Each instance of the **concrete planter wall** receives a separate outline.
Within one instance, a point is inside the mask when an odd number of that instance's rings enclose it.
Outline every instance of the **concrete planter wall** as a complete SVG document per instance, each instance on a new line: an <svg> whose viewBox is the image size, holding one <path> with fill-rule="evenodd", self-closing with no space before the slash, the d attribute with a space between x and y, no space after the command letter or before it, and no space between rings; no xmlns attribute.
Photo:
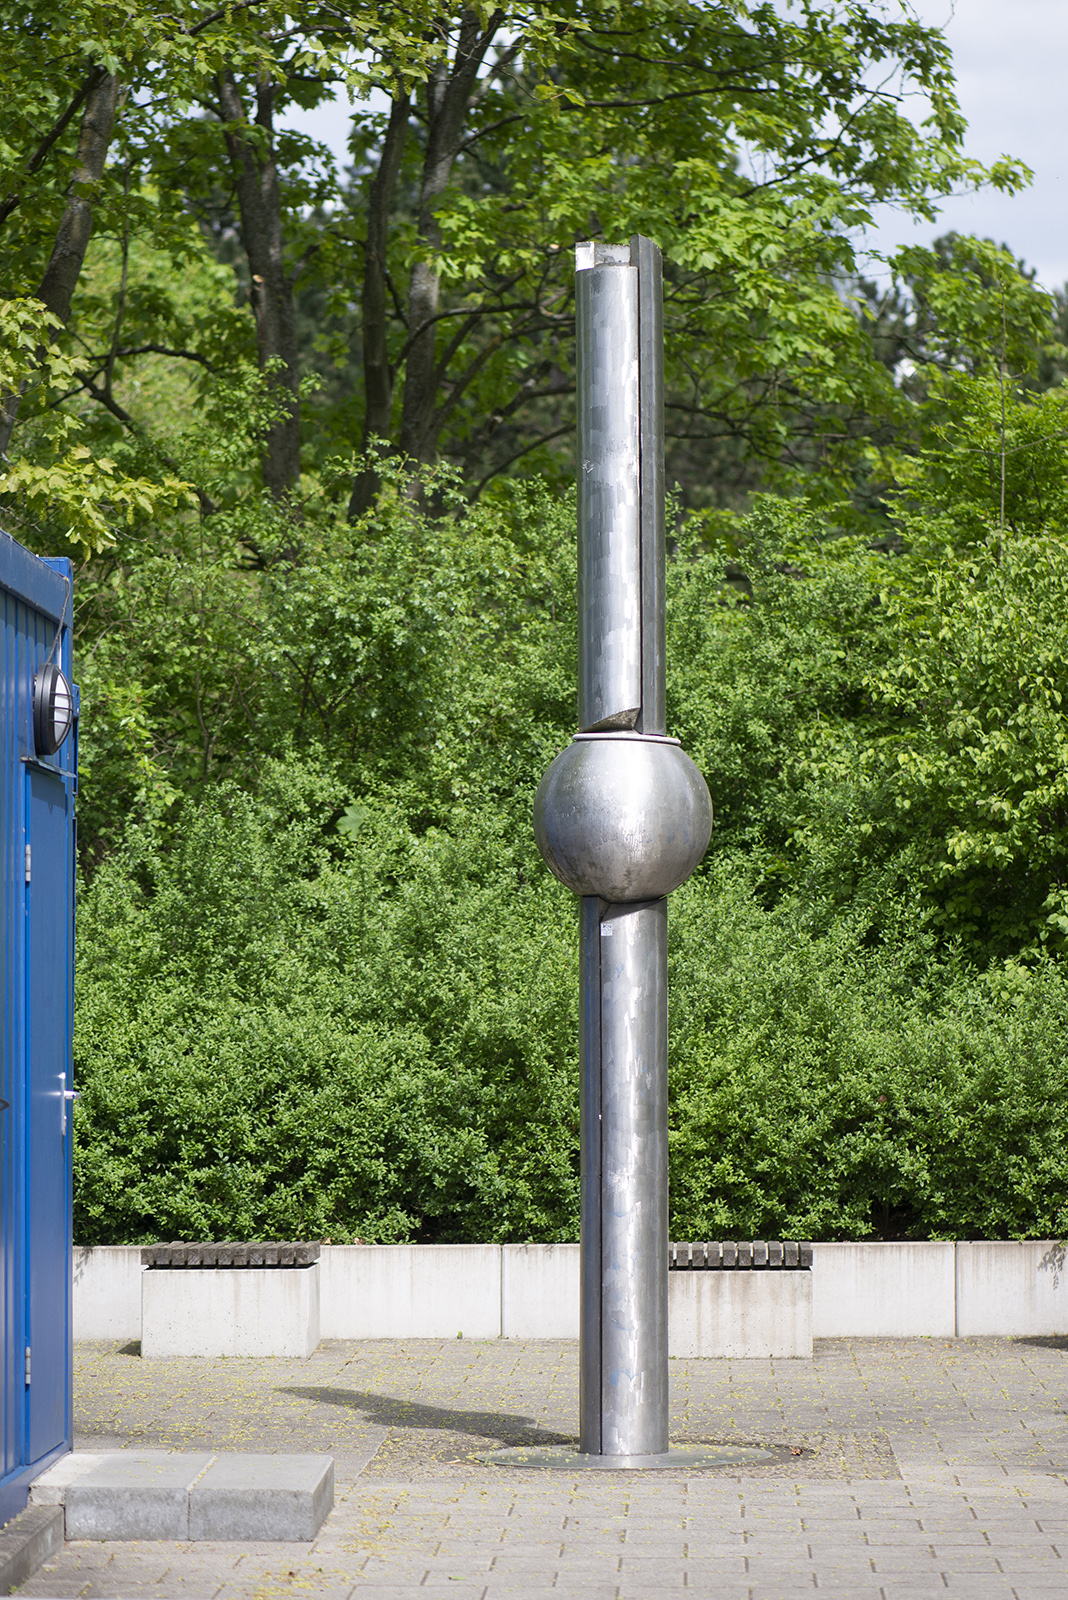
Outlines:
<svg viewBox="0 0 1068 1600"><path fill-rule="evenodd" d="M320 1287L318 1263L310 1266L271 1269L143 1270L141 1274L141 1353L144 1358L270 1356L310 1357L320 1342Z"/></svg>
<svg viewBox="0 0 1068 1600"><path fill-rule="evenodd" d="M954 1337L956 1284L955 1258L958 1247L953 1243L916 1243L901 1244L859 1243L814 1245L814 1333L816 1337L866 1336L879 1337L925 1336Z"/></svg>
<svg viewBox="0 0 1068 1600"><path fill-rule="evenodd" d="M814 1245L813 1331L816 1337L859 1336L900 1336L965 1337L985 1334L1011 1336L1068 1334L1068 1284L1063 1243L1048 1241L969 1241L938 1243L847 1243Z"/></svg>
<svg viewBox="0 0 1068 1600"><path fill-rule="evenodd" d="M73 1268L73 1315L75 1339L139 1339L141 1332L141 1249L137 1246L101 1246L93 1248L75 1248Z"/></svg>
<svg viewBox="0 0 1068 1600"><path fill-rule="evenodd" d="M321 1331L325 1338L454 1338L460 1334L478 1339L500 1337L502 1296L501 1247L480 1245L402 1246L330 1246L322 1250Z"/></svg>
<svg viewBox="0 0 1068 1600"><path fill-rule="evenodd" d="M1068 1335L1068 1263L1063 1245L1053 1241L890 1244L872 1243L815 1244L811 1280L813 1337L892 1336ZM443 1245L439 1246L323 1246L320 1263L320 1329L323 1338L386 1337L578 1337L578 1246ZM78 1339L138 1339L141 1335L142 1266L138 1247L100 1247L75 1251L73 1328ZM699 1292L674 1289L670 1316L681 1339L679 1295ZM692 1278L725 1279L744 1275L708 1273ZM690 1274L672 1273L672 1284L691 1280ZM803 1274L752 1274L782 1279Z"/></svg>
<svg viewBox="0 0 1068 1600"><path fill-rule="evenodd" d="M961 1336L1008 1332L1035 1335L1068 1335L1068 1279L1065 1272L1065 1245L1060 1242L976 1242L958 1246L955 1258L955 1281L956 1333Z"/></svg>
<svg viewBox="0 0 1068 1600"><path fill-rule="evenodd" d="M681 1272L669 1274L669 1354L674 1357L699 1358L795 1358L812 1356L812 1321L813 1271L807 1270L780 1271L725 1271Z"/></svg>

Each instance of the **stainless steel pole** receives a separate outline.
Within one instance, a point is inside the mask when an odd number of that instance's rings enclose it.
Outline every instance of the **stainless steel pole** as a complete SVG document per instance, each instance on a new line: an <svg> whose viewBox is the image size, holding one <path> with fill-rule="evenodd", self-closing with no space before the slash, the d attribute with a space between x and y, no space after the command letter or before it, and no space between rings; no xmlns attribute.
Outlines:
<svg viewBox="0 0 1068 1600"><path fill-rule="evenodd" d="M579 725L582 730L634 729L641 713L642 689L640 382L639 366L638 271L630 262L630 250L591 245L579 246L576 277L579 551L578 584L579 646Z"/></svg>
<svg viewBox="0 0 1068 1600"><path fill-rule="evenodd" d="M580 905L580 1264L579 1448L583 1453L601 1455L601 1332L602 1322L601 1247L602 1187L601 1131L602 1111L601 1066L601 1023L600 900L595 896L583 896Z"/></svg>
<svg viewBox="0 0 1068 1600"><path fill-rule="evenodd" d="M579 733L546 773L535 801L535 832L552 872L582 897L580 1451L591 1464L666 1464L668 1451L667 894L689 876L707 848L713 819L707 789L697 768L665 732L665 671L662 296L660 254L650 241L636 237L628 248L583 243L576 252L579 484Z"/></svg>
<svg viewBox="0 0 1068 1600"><path fill-rule="evenodd" d="M614 1456L651 1455L668 1450L668 1369L667 926L667 901L662 898L637 906L619 905L602 912L599 928L601 1034L600 1223L599 1262L583 1240L582 1265L586 1275L600 1274L600 1454Z"/></svg>
<svg viewBox="0 0 1068 1600"><path fill-rule="evenodd" d="M668 1449L666 901L604 908L597 897L585 897L582 910L584 1167L581 1266L582 1282L580 1448L587 1453L617 1456L657 1454ZM664 671L662 404L659 251L642 239L628 248L580 245L577 257L579 520L579 724L584 732L623 730L663 733Z"/></svg>

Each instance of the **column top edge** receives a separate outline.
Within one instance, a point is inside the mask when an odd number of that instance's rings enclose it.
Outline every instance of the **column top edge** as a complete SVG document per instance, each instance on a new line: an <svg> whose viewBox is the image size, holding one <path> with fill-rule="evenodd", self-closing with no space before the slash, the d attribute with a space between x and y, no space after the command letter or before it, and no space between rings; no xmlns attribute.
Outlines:
<svg viewBox="0 0 1068 1600"><path fill-rule="evenodd" d="M644 733L636 730L619 730L617 731L600 731L578 732L573 735L573 742L602 741L625 741L666 744L681 747L681 739L661 734Z"/></svg>
<svg viewBox="0 0 1068 1600"><path fill-rule="evenodd" d="M576 271L590 270L596 267L613 266L633 266L630 244L622 245L611 245L596 241L584 241L575 246L575 261Z"/></svg>

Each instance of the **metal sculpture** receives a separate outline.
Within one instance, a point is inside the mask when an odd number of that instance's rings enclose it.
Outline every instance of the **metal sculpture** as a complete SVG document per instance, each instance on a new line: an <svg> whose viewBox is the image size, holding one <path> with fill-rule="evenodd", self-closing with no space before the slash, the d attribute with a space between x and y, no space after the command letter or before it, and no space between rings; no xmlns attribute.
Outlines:
<svg viewBox="0 0 1068 1600"><path fill-rule="evenodd" d="M579 732L542 779L535 802L535 831L540 850L554 874L581 898L582 1128L580 1451L593 1464L651 1464L668 1453L667 895L689 877L708 847L713 813L704 779L665 727L665 585L662 286L660 251L639 236L627 248L586 243L577 248L579 523Z"/></svg>

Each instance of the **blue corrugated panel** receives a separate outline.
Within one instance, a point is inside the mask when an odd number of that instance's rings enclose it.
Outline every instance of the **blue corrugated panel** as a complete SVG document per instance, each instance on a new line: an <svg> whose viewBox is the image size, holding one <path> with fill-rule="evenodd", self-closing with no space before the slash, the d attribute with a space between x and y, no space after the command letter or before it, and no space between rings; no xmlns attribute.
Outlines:
<svg viewBox="0 0 1068 1600"><path fill-rule="evenodd" d="M34 675L51 656L71 678L71 565L63 560L40 560L0 531L0 842L3 899L0 914L3 1049L0 1077L0 1195L0 1524L22 1508L29 1481L71 1444L70 1205L71 1122L62 1090L71 1086L73 970L75 738L70 737L56 754L40 757L33 746L32 699Z"/></svg>

